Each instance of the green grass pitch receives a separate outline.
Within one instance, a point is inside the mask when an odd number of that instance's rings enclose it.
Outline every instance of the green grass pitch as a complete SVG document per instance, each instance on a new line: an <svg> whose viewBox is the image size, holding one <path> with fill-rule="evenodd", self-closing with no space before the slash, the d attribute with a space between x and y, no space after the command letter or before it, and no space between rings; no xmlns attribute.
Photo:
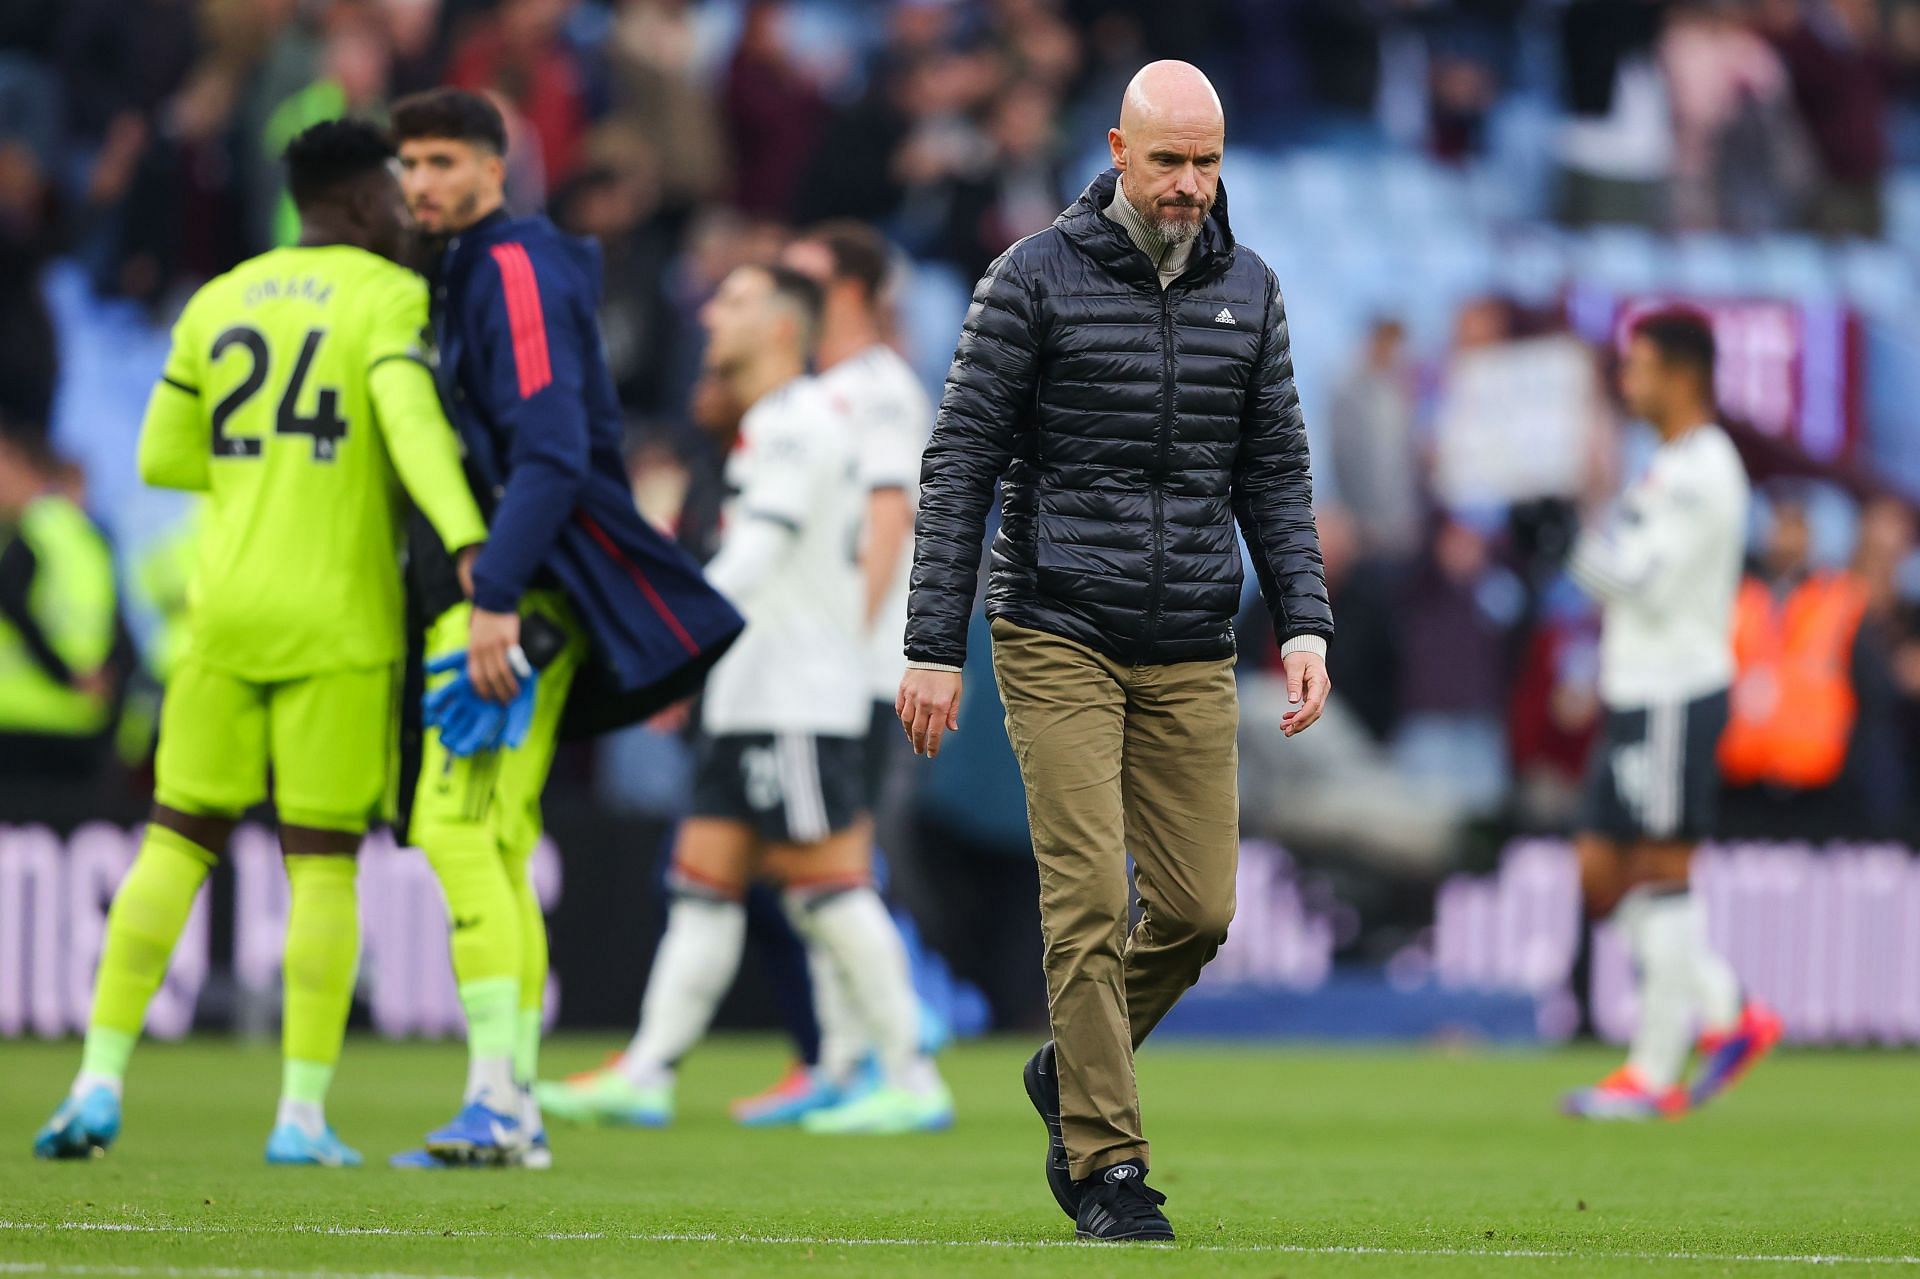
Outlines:
<svg viewBox="0 0 1920 1279"><path fill-rule="evenodd" d="M240 1276L883 1275L1388 1277L1481 1276L1911 1274L1920 1279L1920 1059L1893 1053L1781 1053L1713 1108L1680 1124L1581 1127L1553 1113L1559 1089L1597 1077L1614 1059L1596 1048L1552 1053L1155 1046L1140 1061L1156 1171L1182 1242L1172 1247L1079 1247L1040 1180L1042 1133L1017 1082L1027 1044L1003 1041L959 1047L944 1058L962 1110L955 1132L902 1139L833 1139L734 1129L723 1103L770 1080L783 1060L775 1041L732 1038L699 1050L683 1073L680 1122L667 1132L555 1129L557 1167L549 1173L269 1170L260 1158L278 1078L273 1047L218 1040L143 1046L135 1060L121 1143L106 1159L73 1165L34 1162L29 1139L64 1089L78 1056L75 1044L0 1043L0 1275ZM455 1046L350 1042L332 1103L335 1125L377 1165L451 1113L464 1066ZM550 1074L597 1062L612 1041L568 1038L548 1049Z"/></svg>

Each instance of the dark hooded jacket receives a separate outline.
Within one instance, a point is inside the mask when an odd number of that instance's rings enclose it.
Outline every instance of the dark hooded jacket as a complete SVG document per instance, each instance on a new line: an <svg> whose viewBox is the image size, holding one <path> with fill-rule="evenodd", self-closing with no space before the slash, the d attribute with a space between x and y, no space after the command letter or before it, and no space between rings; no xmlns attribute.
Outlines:
<svg viewBox="0 0 1920 1279"><path fill-rule="evenodd" d="M745 625L736 611L705 581L693 559L637 513L623 460L621 414L596 327L601 267L597 245L561 234L548 220L494 214L452 240L436 272L434 316L441 398L465 446L467 472L489 520L489 540L474 566L475 604L491 611L514 611L527 589L552 586L562 590L591 637L590 653L569 700L564 732L578 736L631 722L691 693Z"/></svg>
<svg viewBox="0 0 1920 1279"><path fill-rule="evenodd" d="M923 464L906 652L912 660L963 665L986 515L998 483L1004 516L991 550L988 616L1064 637L1128 663L1162 663L1231 657L1243 574L1235 522L1244 535L1279 640L1333 630L1314 520L1306 433L1294 384L1283 305L1273 273L1255 253L1233 241L1223 186L1181 276L1163 291L1150 258L1106 214L1118 176L1109 170L1047 229L1018 243L994 263L975 289Z"/></svg>

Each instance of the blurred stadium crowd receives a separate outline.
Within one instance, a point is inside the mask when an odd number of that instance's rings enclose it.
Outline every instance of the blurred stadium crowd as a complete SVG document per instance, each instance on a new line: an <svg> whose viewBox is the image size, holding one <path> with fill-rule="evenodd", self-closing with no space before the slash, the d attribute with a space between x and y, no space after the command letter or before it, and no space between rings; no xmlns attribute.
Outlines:
<svg viewBox="0 0 1920 1279"><path fill-rule="evenodd" d="M937 388L973 278L1012 240L1045 226L1105 163L1105 134L1128 76L1150 57L1186 57L1210 71L1227 102L1232 219L1287 290L1340 634L1331 651L1337 703L1320 732L1282 742L1261 610L1248 608L1243 633L1246 828L1310 860L1405 884L1481 863L1513 832L1564 829L1597 722L1595 616L1557 569L1573 510L1598 507L1648 444L1616 420L1609 365L1623 315L1653 299L1694 301L1714 314L1729 418L1763 497L1741 639L1751 747L1733 759L1735 830L1781 836L1920 839L1920 579L1911 496L1920 487L1920 3L1858 0L710 0L13 0L0 9L0 508L49 479L81 497L114 545L125 638L75 641L156 687L164 681L192 513L136 484L132 443L172 312L196 284L288 234L277 153L304 125L441 82L492 92L511 121L510 202L603 243L608 269L603 331L630 423L635 500L701 554L711 551L725 453L738 413L701 382L697 306L735 263L772 256L792 229L839 216L872 221L899 247L893 305L902 349ZM889 847L903 891L937 942L946 919L977 942L985 906L1032 899L1022 800L989 679L970 679L961 737L919 777L917 832ZM0 695L0 817L29 816L68 785L111 812L130 808L153 692L89 685L54 718L12 723ZM560 768L552 802L670 818L684 791L685 750L672 732L637 729ZM13 651L4 679L33 678Z"/></svg>

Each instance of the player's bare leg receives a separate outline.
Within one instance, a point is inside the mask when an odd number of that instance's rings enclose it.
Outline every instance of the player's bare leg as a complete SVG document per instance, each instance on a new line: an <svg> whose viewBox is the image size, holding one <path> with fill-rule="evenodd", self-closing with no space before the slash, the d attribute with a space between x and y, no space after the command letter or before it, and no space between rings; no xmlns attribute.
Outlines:
<svg viewBox="0 0 1920 1279"><path fill-rule="evenodd" d="M952 1125L953 1101L931 1060L921 1050L918 1006L904 946L893 921L871 884L871 826L862 820L816 844L772 844L765 862L766 873L785 884L789 913L808 945L829 963L879 1057L880 1087L832 1108L808 1114L802 1122L809 1131L825 1133L889 1133L937 1130Z"/></svg>
<svg viewBox="0 0 1920 1279"><path fill-rule="evenodd" d="M626 1052L608 1067L560 1082L542 1082L538 1087L539 1102L552 1117L573 1121L660 1126L672 1121L674 1076L678 1062L705 1034L738 969L745 940L744 897L759 844L751 826L707 817L683 821L674 852L667 926L656 953L642 1005L640 1025Z"/></svg>

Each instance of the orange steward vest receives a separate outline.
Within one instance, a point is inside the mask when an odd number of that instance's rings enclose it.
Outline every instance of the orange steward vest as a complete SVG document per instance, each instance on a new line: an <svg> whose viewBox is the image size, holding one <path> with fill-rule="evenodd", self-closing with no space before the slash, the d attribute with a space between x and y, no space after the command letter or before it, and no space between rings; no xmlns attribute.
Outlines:
<svg viewBox="0 0 1920 1279"><path fill-rule="evenodd" d="M1725 780L1736 785L1769 782L1797 789L1815 789L1832 783L1842 771L1857 710L1856 696L1851 681L1851 652L1867 603L1865 588L1850 573L1816 573L1780 601L1766 585L1750 577L1743 583L1736 603L1734 641L1736 673L1730 699L1730 721L1719 746L1719 759Z"/></svg>

